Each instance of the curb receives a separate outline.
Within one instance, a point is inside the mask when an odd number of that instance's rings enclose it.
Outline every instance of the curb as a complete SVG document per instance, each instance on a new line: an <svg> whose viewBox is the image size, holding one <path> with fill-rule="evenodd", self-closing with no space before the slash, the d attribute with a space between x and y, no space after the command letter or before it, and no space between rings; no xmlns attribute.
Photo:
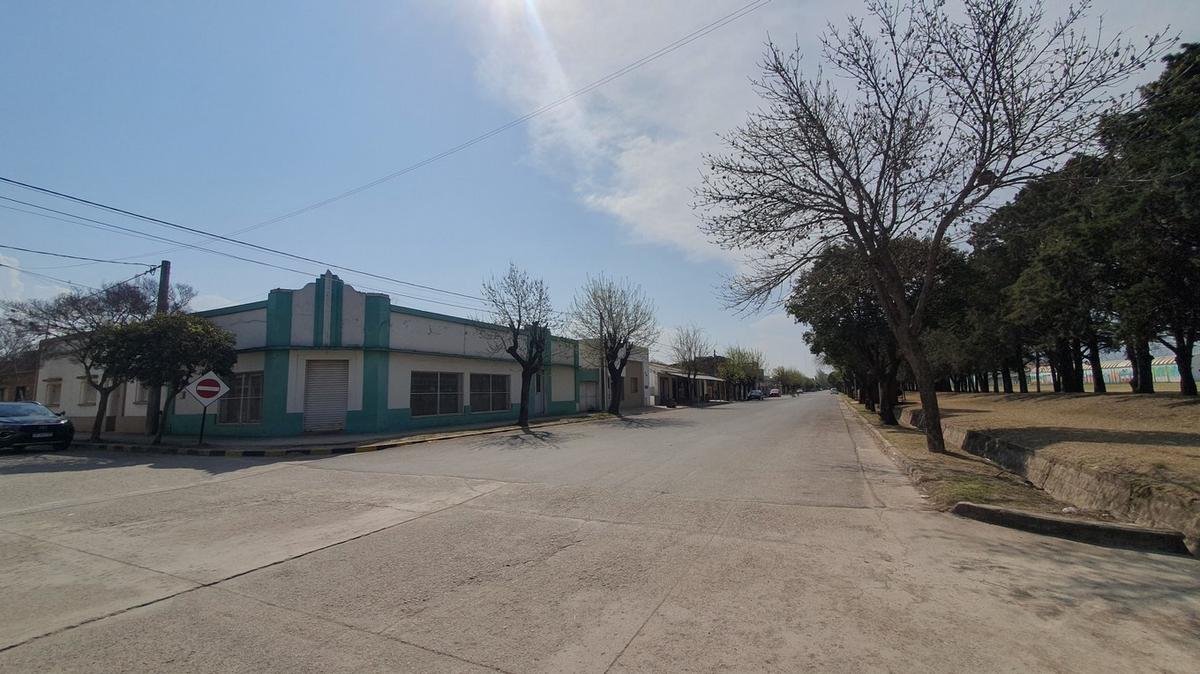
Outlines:
<svg viewBox="0 0 1200 674"><path fill-rule="evenodd" d="M159 446L106 443L76 442L71 445L71 449L112 451L130 453L236 458L251 457L320 456L369 452L383 448L366 447L345 447L287 448L250 450L232 449L212 449L166 446Z"/></svg>
<svg viewBox="0 0 1200 674"><path fill-rule="evenodd" d="M1045 535L1098 545L1191 556L1191 552L1186 545L1184 534L1173 530L1145 528L1126 524L1083 521L968 502L959 502L951 509L952 513L969 519Z"/></svg>
<svg viewBox="0 0 1200 674"><path fill-rule="evenodd" d="M392 448L457 438L520 431L521 427L508 426L430 434L418 435L356 446L337 446L301 448L229 449L211 449L165 445L148 445L121 443L96 443L84 441L72 443L71 448L75 449L150 454L237 458L274 458L294 456L325 456L372 452ZM533 429L590 421L605 421L605 417L583 417L561 419L528 426Z"/></svg>
<svg viewBox="0 0 1200 674"><path fill-rule="evenodd" d="M875 426L866 421L851 407L844 395L839 394L838 398L845 412L853 418L873 436L879 444L880 448L893 462L897 464L914 483L914 488L926 479L924 472L893 446L891 442L884 437Z"/></svg>

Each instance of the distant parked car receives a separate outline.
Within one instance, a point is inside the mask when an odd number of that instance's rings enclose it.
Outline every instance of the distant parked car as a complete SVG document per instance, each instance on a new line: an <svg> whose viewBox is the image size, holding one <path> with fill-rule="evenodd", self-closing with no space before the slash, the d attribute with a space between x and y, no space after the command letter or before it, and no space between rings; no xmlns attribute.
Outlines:
<svg viewBox="0 0 1200 674"><path fill-rule="evenodd" d="M830 394L836 394L838 393L838 389L836 387L832 387L828 390Z"/></svg>
<svg viewBox="0 0 1200 674"><path fill-rule="evenodd" d="M781 393L780 389L776 388L771 388L769 394L770 397L781 397Z"/></svg>
<svg viewBox="0 0 1200 674"><path fill-rule="evenodd" d="M66 449L71 445L75 431L71 421L60 417L51 410L36 402L24 401L20 402L0 402L0 448L10 448L33 445L52 445L56 449Z"/></svg>
<svg viewBox="0 0 1200 674"><path fill-rule="evenodd" d="M749 392L746 399L749 400L764 400L764 395L762 391L757 389L754 389Z"/></svg>

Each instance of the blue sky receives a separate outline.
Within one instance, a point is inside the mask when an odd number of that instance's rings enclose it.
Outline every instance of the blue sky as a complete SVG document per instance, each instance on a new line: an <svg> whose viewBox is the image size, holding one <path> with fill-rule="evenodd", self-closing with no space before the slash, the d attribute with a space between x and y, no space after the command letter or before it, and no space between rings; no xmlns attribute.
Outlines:
<svg viewBox="0 0 1200 674"><path fill-rule="evenodd" d="M582 86L745 4L745 0L646 3L507 0L444 2L250 3L7 2L0 32L0 174L220 233L233 232L374 179L466 140ZM815 368L797 326L777 311L741 317L723 309L713 290L738 262L705 242L688 205L701 163L700 152L718 149L714 135L739 123L755 100L748 84L766 36L813 46L820 26L848 11L834 3L775 2L607 86L447 159L329 206L239 235L246 240L415 282L475 295L483 278L513 261L547 280L561 309L587 275L602 272L640 282L657 303L662 327L701 324L721 346L736 343L763 349L770 363ZM299 287L305 277L185 249L162 253L163 245L0 208L0 244L108 258L172 259L176 278L199 289L198 308L262 299L272 287ZM1200 2L1163 0L1128 9L1118 2L1097 3L1108 28L1129 27L1136 36L1169 23L1187 39L1200 29ZM0 250L4 263L93 286L128 276L132 268L96 264L66 267L68 261ZM62 287L28 275L0 274L0 298L48 296ZM186 235L1 187L0 193L175 238ZM404 292L402 288L342 273L348 283ZM394 297L395 302L437 311L436 304ZM318 273L318 266L272 260Z"/></svg>

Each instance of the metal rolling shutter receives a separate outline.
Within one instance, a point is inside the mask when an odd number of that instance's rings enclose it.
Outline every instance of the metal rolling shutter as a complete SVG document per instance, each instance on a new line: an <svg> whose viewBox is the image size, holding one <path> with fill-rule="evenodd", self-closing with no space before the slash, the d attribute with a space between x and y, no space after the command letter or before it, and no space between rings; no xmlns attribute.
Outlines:
<svg viewBox="0 0 1200 674"><path fill-rule="evenodd" d="M348 360L311 360L306 362L303 427L305 432L339 431L344 429L348 400Z"/></svg>

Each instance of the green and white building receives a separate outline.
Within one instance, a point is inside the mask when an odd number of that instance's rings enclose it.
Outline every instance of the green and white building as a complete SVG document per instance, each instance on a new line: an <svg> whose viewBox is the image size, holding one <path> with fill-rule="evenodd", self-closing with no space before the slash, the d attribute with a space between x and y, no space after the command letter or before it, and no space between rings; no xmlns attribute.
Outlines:
<svg viewBox="0 0 1200 674"><path fill-rule="evenodd" d="M265 300L197 313L235 335L238 354L227 396L209 408L205 434L229 436L291 436L314 432L385 433L432 427L475 424L518 418L521 368L496 346L499 327L473 320L393 305L387 295L359 292L329 271L301 289L274 289ZM580 351L578 341L552 335L543 369L531 385L531 417L570 414L580 409ZM61 359L43 364L49 392L58 409L89 426L94 411L63 394L80 388L61 385L79 366ZM140 430L144 416L144 391L131 383L128 391L116 396L111 430ZM180 395L167 417L168 434L194 434L199 432L202 408L191 396Z"/></svg>

